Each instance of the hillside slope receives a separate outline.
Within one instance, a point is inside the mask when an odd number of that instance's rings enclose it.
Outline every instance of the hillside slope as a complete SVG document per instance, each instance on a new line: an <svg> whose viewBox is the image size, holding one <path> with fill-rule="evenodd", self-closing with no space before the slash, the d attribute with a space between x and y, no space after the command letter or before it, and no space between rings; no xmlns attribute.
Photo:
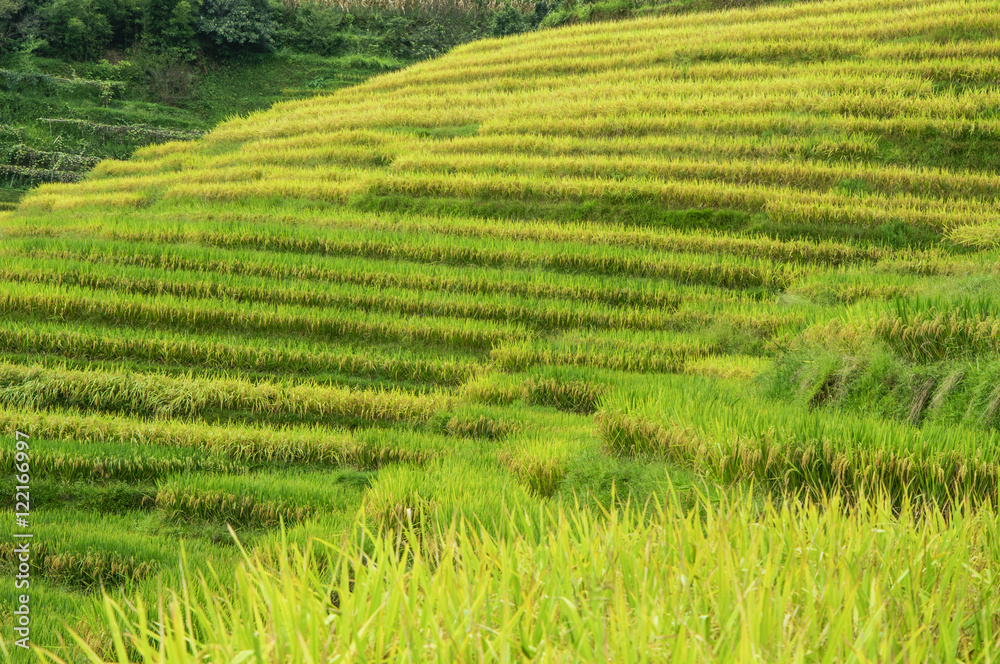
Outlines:
<svg viewBox="0 0 1000 664"><path fill-rule="evenodd" d="M445 56L323 97L290 102L221 125L200 140L146 147L128 162L103 161L81 184L41 186L0 219L0 423L36 436L37 521L55 548L88 563L37 562L47 592L77 613L96 584L133 588L171 570L178 534L195 540L194 559L233 565L223 524L263 542L283 519L295 536L343 531L360 508L371 522L389 528L416 509L445 520L457 509L501 533L512 527L501 515L577 492L607 504L613 490L640 501L670 484L682 490L749 481L777 492L838 490L853 498L879 488L897 508L907 492L941 500L996 501L1000 475L1000 342L996 279L1000 233L1000 15L995 1L848 0L581 26L465 45Z"/></svg>
<svg viewBox="0 0 1000 664"><path fill-rule="evenodd" d="M21 55L0 56L0 211L12 210L25 191L42 182L76 182L99 161L106 158L127 159L139 146L196 137L224 118L266 107L280 100L296 99L355 84L374 74L402 67L404 63L386 58L347 57L337 58L288 53L215 66L198 77L189 66L150 66L125 60L117 64L72 62Z"/></svg>

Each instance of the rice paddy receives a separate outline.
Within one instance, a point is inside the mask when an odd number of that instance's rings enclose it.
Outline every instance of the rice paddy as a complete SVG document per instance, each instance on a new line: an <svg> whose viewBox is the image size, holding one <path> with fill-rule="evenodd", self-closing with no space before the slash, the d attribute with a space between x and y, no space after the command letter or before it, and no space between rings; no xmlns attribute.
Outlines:
<svg viewBox="0 0 1000 664"><path fill-rule="evenodd" d="M78 182L42 184L0 218L0 484L15 495L16 430L32 437L32 591L47 608L38 609L31 655L19 652L3 629L0 652L48 662L605 661L993 661L1000 647L996 509L1000 501L1000 86L1000 11L995 0L825 0L585 24L474 43L367 82L228 120L201 138L146 146L127 161L103 161ZM13 500L0 512L0 625L14 600Z"/></svg>

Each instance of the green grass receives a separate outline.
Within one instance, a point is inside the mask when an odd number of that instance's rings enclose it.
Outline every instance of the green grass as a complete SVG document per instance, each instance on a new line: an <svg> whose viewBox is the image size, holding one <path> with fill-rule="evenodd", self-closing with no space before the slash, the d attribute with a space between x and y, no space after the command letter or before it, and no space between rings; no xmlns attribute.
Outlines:
<svg viewBox="0 0 1000 664"><path fill-rule="evenodd" d="M186 474L169 478L160 484L155 495L156 507L164 512L167 518L177 521L202 520L231 525L238 528L257 527L274 527L284 523L290 525L307 519L314 514L356 511L359 507L364 490L372 482L372 476L354 471L331 471L327 469L311 472L263 472L248 476L195 474Z"/></svg>
<svg viewBox="0 0 1000 664"><path fill-rule="evenodd" d="M40 592L54 596L83 641L60 652L64 659L187 663L199 656L228 661L241 651L263 662L347 659L397 661L992 661L997 650L995 512L1000 500L997 263L1000 169L990 146L1000 134L996 3L985 0L838 0L705 12L719 3L668 3L633 20L578 25L470 44L396 72L395 63L277 55L204 72L185 102L166 110L149 99L95 99L95 87L51 68L17 104L67 104L91 123L141 122L172 131L214 127L204 138L145 146L127 160L104 160L77 183L44 183L0 215L0 429L0 471L19 468L10 432L29 433ZM28 126L19 165L78 166ZM162 642L115 646L116 628L128 639L170 616ZM616 17L637 7L589 5L578 18ZM37 643L54 648L67 631L42 621Z"/></svg>
<svg viewBox="0 0 1000 664"><path fill-rule="evenodd" d="M129 605L109 599L103 605L112 641L88 660L169 662L181 657L230 659L254 651L262 661L323 661L335 653L376 651L394 662L418 655L422 661L472 661L504 653L510 658L546 661L742 661L755 655L771 660L880 659L895 653L909 661L950 660L992 662L997 635L992 616L1000 599L989 575L968 572L966 558L988 567L996 563L994 512L963 512L956 520L936 511L917 519L909 509L899 514L877 496L861 510L848 510L836 500L819 503L762 503L744 494L714 502L702 500L687 508L674 498L643 513L635 507L615 508L605 518L564 508L511 513L519 534L505 537L485 534L468 521L433 530L413 516L397 534L381 535L368 520L353 523L366 534L362 544L347 538L298 545L284 537L264 555L249 554L235 577L188 565L188 591Z"/></svg>

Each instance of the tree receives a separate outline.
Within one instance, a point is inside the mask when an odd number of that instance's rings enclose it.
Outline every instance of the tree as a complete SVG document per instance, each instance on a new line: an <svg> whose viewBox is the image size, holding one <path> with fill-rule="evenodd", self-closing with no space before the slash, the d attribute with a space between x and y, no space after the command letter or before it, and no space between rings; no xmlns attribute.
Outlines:
<svg viewBox="0 0 1000 664"><path fill-rule="evenodd" d="M93 0L94 10L103 15L110 27L112 34L109 46L116 48L125 49L133 45L142 32L142 0Z"/></svg>
<svg viewBox="0 0 1000 664"><path fill-rule="evenodd" d="M527 27L526 23L525 16L520 10L509 4L508 4L494 15L491 22L491 31L494 36L499 37L514 35L525 31Z"/></svg>
<svg viewBox="0 0 1000 664"><path fill-rule="evenodd" d="M268 51L273 49L276 27L268 0L205 0L198 23L198 29L208 49L221 56L231 56L240 51Z"/></svg>
<svg viewBox="0 0 1000 664"><path fill-rule="evenodd" d="M24 0L0 0L0 53L8 52L15 50L18 45L17 41L20 35L17 26L17 22L21 15L25 5Z"/></svg>
<svg viewBox="0 0 1000 664"><path fill-rule="evenodd" d="M146 0L143 9L143 35L146 42L151 45L180 54L191 54L197 49L196 38L199 13L201 6L201 0Z"/></svg>
<svg viewBox="0 0 1000 664"><path fill-rule="evenodd" d="M42 21L42 35L48 43L48 49L58 56L70 59L82 60L96 57L113 39L113 31L107 19L96 7L92 0L54 0L38 9L38 14Z"/></svg>
<svg viewBox="0 0 1000 664"><path fill-rule="evenodd" d="M294 48L303 52L316 53L323 55L336 55L342 51L346 42L344 34L351 29L353 21L352 15L341 10L335 4L322 4L315 2L307 2L294 6L283 3L279 5L279 20L283 24L278 35L280 43Z"/></svg>

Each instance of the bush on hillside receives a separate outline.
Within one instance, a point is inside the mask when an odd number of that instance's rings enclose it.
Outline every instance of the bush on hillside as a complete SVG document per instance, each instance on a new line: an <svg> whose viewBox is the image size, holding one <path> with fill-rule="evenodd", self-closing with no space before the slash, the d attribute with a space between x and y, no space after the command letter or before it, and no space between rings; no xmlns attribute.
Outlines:
<svg viewBox="0 0 1000 664"><path fill-rule="evenodd" d="M491 23L491 31L494 37L499 37L508 36L521 33L527 29L527 21L524 14L516 8L510 5L507 5L493 16Z"/></svg>
<svg viewBox="0 0 1000 664"><path fill-rule="evenodd" d="M65 58L82 60L96 57L111 43L113 32L109 21L97 8L92 0L55 0L39 9L38 16L43 20L43 30L42 35L47 42L48 50L52 55Z"/></svg>
<svg viewBox="0 0 1000 664"><path fill-rule="evenodd" d="M348 41L344 34L352 28L353 16L333 5L314 2L305 2L297 6L281 5L279 12L280 27L277 32L277 40L281 45L290 47L298 51L330 56L342 53Z"/></svg>
<svg viewBox="0 0 1000 664"><path fill-rule="evenodd" d="M40 37L41 27L41 22L34 4L30 4L25 0L0 0L0 54L20 52L26 54L47 47L47 42Z"/></svg>
<svg viewBox="0 0 1000 664"><path fill-rule="evenodd" d="M200 16L197 24L200 35L207 49L218 55L229 57L243 51L259 52L272 50L275 44L276 24L271 14L271 9L267 0L204 0Z"/></svg>
<svg viewBox="0 0 1000 664"><path fill-rule="evenodd" d="M24 5L24 0L0 0L0 53L7 52L14 50L15 42L18 36L18 30L16 24L21 15Z"/></svg>
<svg viewBox="0 0 1000 664"><path fill-rule="evenodd" d="M145 0L143 11L143 39L147 46L169 53L175 57L193 55L196 50L196 41L197 23L200 0Z"/></svg>
<svg viewBox="0 0 1000 664"><path fill-rule="evenodd" d="M362 17L363 23L368 29L381 32L381 46L385 53L399 59L416 60L439 56L459 44L486 36L488 32L488 24L480 12L464 12L457 10L434 12L421 10L410 13L397 12L385 13L376 12Z"/></svg>
<svg viewBox="0 0 1000 664"><path fill-rule="evenodd" d="M245 53L268 52L279 46L298 52L328 56L353 54L386 55L405 60L418 60L439 55L458 45L487 36L507 36L535 29L560 0L540 0L533 5L519 0L491 0L394 3L358 3L343 5L317 0L286 2L279 0L0 0L0 53L39 49L50 56L79 62L99 60L110 48L122 52L138 47L129 59L140 59L144 55L171 63L230 58Z"/></svg>

